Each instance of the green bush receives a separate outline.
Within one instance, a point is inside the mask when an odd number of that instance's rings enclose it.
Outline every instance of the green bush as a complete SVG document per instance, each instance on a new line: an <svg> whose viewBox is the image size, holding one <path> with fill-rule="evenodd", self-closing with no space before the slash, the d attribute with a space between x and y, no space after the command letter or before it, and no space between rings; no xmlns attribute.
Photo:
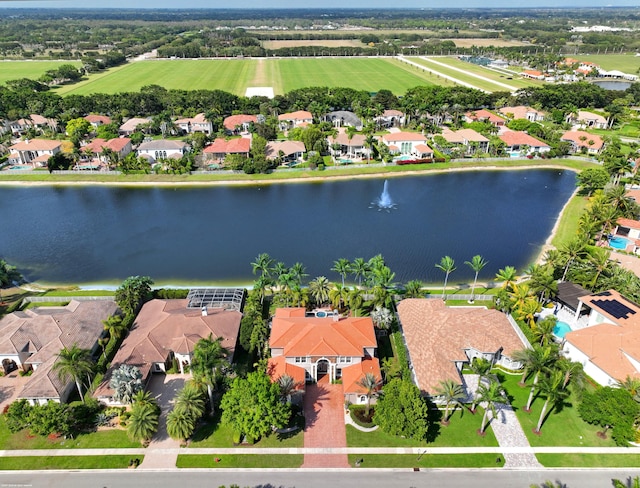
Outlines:
<svg viewBox="0 0 640 488"><path fill-rule="evenodd" d="M233 433L232 442L236 445L240 443L241 439L242 436L240 432L234 431Z"/></svg>

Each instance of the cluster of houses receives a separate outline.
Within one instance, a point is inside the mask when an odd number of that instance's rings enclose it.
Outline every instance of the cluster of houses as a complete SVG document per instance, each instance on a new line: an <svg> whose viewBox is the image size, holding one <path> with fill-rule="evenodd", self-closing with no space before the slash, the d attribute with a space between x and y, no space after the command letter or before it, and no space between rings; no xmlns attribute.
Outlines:
<svg viewBox="0 0 640 488"><path fill-rule="evenodd" d="M445 155L470 155L489 152L489 139L471 128L454 130L444 126L439 134L426 135L402 130L406 117L399 110L386 110L373 120L378 128L387 129L388 133L374 138L375 144L384 144L396 160L428 161L433 159L436 150ZM135 151L137 156L145 158L151 166L163 160L184 157L191 149L187 143L173 139L148 139L134 147L130 135L151 121L145 118L130 118L119 127L119 137L108 140L97 138L87 141L81 148L81 156L76 169L101 169ZM522 131L511 130L506 126L510 120L523 119L534 122L544 120L544 113L530 106L501 107L496 113L485 109L464 113L464 122L483 122L491 124L496 135L504 144L504 152L511 157L529 157L546 153L551 149L548 144ZM224 166L226 158L231 155L249 156L252 138L251 131L252 125L260 121L261 115L237 114L223 119L225 137L217 137L203 149L203 169L216 169ZM356 114L346 111L336 111L325 114L321 119L333 124L337 131L337 135L328 137L327 145L336 162L350 162L372 158L371 141L361 134L350 132L347 128L362 130L363 122ZM610 122L601 115L585 111L579 111L566 119L574 127L562 135L561 140L570 143L572 151L596 155L602 150L604 143L601 137L582 130L608 128ZM64 141L36 138L22 140L9 147L8 169L28 169L46 166L48 159L64 150ZM302 141L269 141L266 148L266 157L287 166L302 161L306 150ZM210 136L213 132L213 124L201 113L191 118L178 119L173 123L184 134L200 132ZM313 115L306 110L278 115L279 130L285 132L298 127L304 128L313 123ZM34 114L10 125L13 136L19 137L32 128L56 127L55 121ZM95 128L111 123L111 119L103 115L89 115L84 118Z"/></svg>
<svg viewBox="0 0 640 488"><path fill-rule="evenodd" d="M594 77L612 80L616 80L629 81L633 82L638 81L638 75L627 73L617 70L605 70L595 63L587 61L582 61L571 58L566 58L557 64L554 68L546 71L542 71L531 69L526 69L521 72L523 77L550 82L573 82Z"/></svg>
<svg viewBox="0 0 640 488"><path fill-rule="evenodd" d="M329 309L281 308L276 310L271 323L267 372L275 382L283 375L292 377L298 386L294 397L298 402L303 397L306 384L324 381L341 383L346 403L366 404L367 392L361 384L365 375L371 374L381 381L382 375L378 356L377 333L371 317L354 317ZM478 307L447 307L441 299L403 299L396 307L414 381L424 394L437 398L437 389L443 381L451 380L466 387L462 369L476 358L484 358L509 370L518 370L522 365L513 359L515 351L531 347L513 319L500 311ZM154 299L144 304L111 364L102 382L92 394L107 405L117 405L109 381L113 371L123 365L138 366L146 386L153 374L163 374L170 371L187 372L196 343L203 338L220 338L232 361L237 350L244 295L243 289L199 289L191 291L186 299ZM11 313L0 319L0 358L3 374L17 378L16 371L32 372L15 398L23 398L33 404L67 401L74 388L73 381L61 379L54 366L62 349L75 345L91 351L94 357L100 356L100 339L106 335L102 322L119 311L115 301L105 300L73 301L63 307L41 307ZM640 307L613 290L594 294L570 283L560 283L554 313L567 323L561 332L554 331L567 357L582 364L586 373L601 385L613 385L627 377L640 377Z"/></svg>

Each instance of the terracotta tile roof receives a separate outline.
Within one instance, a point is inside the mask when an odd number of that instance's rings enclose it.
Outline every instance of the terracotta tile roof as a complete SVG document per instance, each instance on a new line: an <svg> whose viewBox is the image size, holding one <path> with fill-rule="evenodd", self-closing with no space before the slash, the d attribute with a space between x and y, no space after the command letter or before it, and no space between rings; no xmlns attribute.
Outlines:
<svg viewBox="0 0 640 488"><path fill-rule="evenodd" d="M501 135L497 136L509 147L516 145L522 146L523 145L527 145L531 147L549 147L547 144L531 136L524 132L520 131L505 131Z"/></svg>
<svg viewBox="0 0 640 488"><path fill-rule="evenodd" d="M543 116L544 113L535 109L531 107L525 106L514 106L510 107L503 107L498 110L504 115L510 114L513 119L526 119L528 113L534 113L538 116Z"/></svg>
<svg viewBox="0 0 640 488"><path fill-rule="evenodd" d="M619 226L627 227L633 229L640 229L640 221L624 218L619 218L616 223Z"/></svg>
<svg viewBox="0 0 640 488"><path fill-rule="evenodd" d="M191 118L187 118L177 119L174 124L186 124L190 123L195 124L199 124L206 123L207 121L205 117L204 113L200 113L195 116Z"/></svg>
<svg viewBox="0 0 640 488"><path fill-rule="evenodd" d="M278 121L304 121L313 119L313 115L307 111L302 110L293 112L282 114L278 116Z"/></svg>
<svg viewBox="0 0 640 488"><path fill-rule="evenodd" d="M597 150L601 149L604 144L603 140L600 136L583 131L578 130L566 131L562 136L560 140L567 141L571 141L579 147L584 147ZM589 145L589 141L593 141L593 144ZM586 138L582 141L581 138Z"/></svg>
<svg viewBox="0 0 640 488"><path fill-rule="evenodd" d="M610 321L620 326L630 325L640 329L640 306L629 300L615 290L612 289L607 291L585 296L580 298L581 302L589 306L592 310L596 310ZM625 313L618 317L611 314L612 307L618 308L621 306L629 310L629 313Z"/></svg>
<svg viewBox="0 0 640 488"><path fill-rule="evenodd" d="M396 143L405 141L422 142L426 142L427 138L423 135L419 133L411 132L405 132L401 131L396 133L384 134L382 137L386 142L391 143Z"/></svg>
<svg viewBox="0 0 640 488"><path fill-rule="evenodd" d="M626 196L634 200L639 203L640 203L640 189L634 188L627 190ZM640 164L640 160L639 160L637 161L636 162L636 169Z"/></svg>
<svg viewBox="0 0 640 488"><path fill-rule="evenodd" d="M474 111L466 112L465 115L468 119L476 121L480 121L487 120L493 124L505 124L505 119L489 111L484 109Z"/></svg>
<svg viewBox="0 0 640 488"><path fill-rule="evenodd" d="M522 73L530 76L534 76L536 77L543 76L543 74L541 71L535 70L523 70L523 72Z"/></svg>
<svg viewBox="0 0 640 488"><path fill-rule="evenodd" d="M40 139L32 139L28 140L21 141L9 147L10 150L19 151L51 151L62 146L60 141Z"/></svg>
<svg viewBox="0 0 640 488"><path fill-rule="evenodd" d="M265 154L268 159L273 159L277 157L281 150L285 156L289 156L293 154L300 153L304 153L306 150L304 143L300 141L272 141L267 143L266 148Z"/></svg>
<svg viewBox="0 0 640 488"><path fill-rule="evenodd" d="M82 152L91 152L96 154L101 153L107 141L101 138L95 138L89 143L82 147Z"/></svg>
<svg viewBox="0 0 640 488"><path fill-rule="evenodd" d="M415 150L420 153L433 153L433 151L428 145L424 144L418 144L415 146Z"/></svg>
<svg viewBox="0 0 640 488"><path fill-rule="evenodd" d="M123 342L112 362L112 367L105 376L105 379L96 391L95 396L110 396L111 392L108 386L111 372L122 364L137 365L146 376L153 362L163 362L168 359L170 352L181 352L185 354L193 350L193 345L201 338L206 338L211 334L214 338L223 337L222 346L228 349L232 359L236 344L242 315L240 312L220 309L209 309L208 315L203 316L200 309L187 309L187 299L173 300L154 299L144 304L134 323L132 330Z"/></svg>
<svg viewBox="0 0 640 488"><path fill-rule="evenodd" d="M332 317L324 318L308 317L304 316L305 309L278 309L273 319L269 344L272 349L283 349L284 357L307 356L337 356L364 357L364 348L377 348L377 343L371 317L354 317L344 318L334 321Z"/></svg>
<svg viewBox="0 0 640 488"><path fill-rule="evenodd" d="M329 136L327 139L330 145L336 143L344 146L351 147L361 147L365 145L365 141L366 137L361 134L354 134L350 141L346 133L338 133L336 137Z"/></svg>
<svg viewBox="0 0 640 488"><path fill-rule="evenodd" d="M251 148L251 139L247 138L236 138L227 140L223 138L218 138L213 141L214 142L202 151L207 154L226 154L235 153L248 154Z"/></svg>
<svg viewBox="0 0 640 488"><path fill-rule="evenodd" d="M293 378L293 379L298 385L296 389L303 390L304 388L306 378L305 373L305 369L294 364L288 363L287 364L285 356L276 356L268 359L267 372L273 382L277 381L282 376L287 375Z"/></svg>
<svg viewBox="0 0 640 488"><path fill-rule="evenodd" d="M150 120L145 118L139 118L133 117L128 120L122 124L119 128L120 131L125 132L131 132L135 131L138 126L146 124L150 122Z"/></svg>
<svg viewBox="0 0 640 488"><path fill-rule="evenodd" d="M601 124L607 124L607 119L601 115L586 111L578 111L577 116L577 121L595 121Z"/></svg>
<svg viewBox="0 0 640 488"><path fill-rule="evenodd" d="M107 116L101 115L91 114L84 117L87 121L93 124L98 123L105 124L109 124L113 121Z"/></svg>
<svg viewBox="0 0 640 488"><path fill-rule="evenodd" d="M346 394L354 393L357 394L362 394L366 392L366 390L357 384L367 373L373 374L378 380L382 379L378 358L368 358L370 357L364 359L360 362L348 367L342 369L342 382L345 395Z"/></svg>
<svg viewBox="0 0 640 488"><path fill-rule="evenodd" d="M235 131L237 126L241 126L246 123L257 123L257 116L253 115L240 114L238 115L233 115L225 118L223 122L224 127L230 131Z"/></svg>
<svg viewBox="0 0 640 488"><path fill-rule="evenodd" d="M452 131L449 129L443 129L442 134L441 134L448 142L455 143L476 142L488 142L488 139L472 129L460 129L456 131Z"/></svg>
<svg viewBox="0 0 640 488"><path fill-rule="evenodd" d="M398 312L403 331L419 387L425 393L433 392L441 380L450 379L460 383L460 377L454 361L468 361L465 350L471 348L488 353L495 353L499 348L503 348L503 354L509 356L515 351L525 347L504 314L496 310L469 307L447 308L442 300L432 299L404 299L398 305Z"/></svg>
<svg viewBox="0 0 640 488"><path fill-rule="evenodd" d="M131 143L131 139L124 137L117 138L111 139L106 143L106 147L116 152L122 151L127 145Z"/></svg>

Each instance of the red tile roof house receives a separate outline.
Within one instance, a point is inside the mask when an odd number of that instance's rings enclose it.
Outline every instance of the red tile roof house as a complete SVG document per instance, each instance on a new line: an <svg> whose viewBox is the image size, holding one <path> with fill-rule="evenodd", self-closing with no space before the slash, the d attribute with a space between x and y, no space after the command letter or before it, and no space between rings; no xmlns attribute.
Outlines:
<svg viewBox="0 0 640 488"><path fill-rule="evenodd" d="M471 154L475 151L473 142L477 144L477 150L480 152L487 152L488 150L489 140L485 137L472 129L460 129L452 132L449 128L444 128L441 135L448 143L456 145L460 147L465 147L465 154Z"/></svg>
<svg viewBox="0 0 640 488"><path fill-rule="evenodd" d="M561 137L561 141L570 142L574 153L584 149L589 154L598 154L602 149L604 145L604 142L600 136L586 132L577 130L572 130L564 133Z"/></svg>
<svg viewBox="0 0 640 488"><path fill-rule="evenodd" d="M60 141L40 139L29 139L19 142L9 147L11 154L9 158L15 164L30 164L34 166L45 167L50 157L60 152L62 145Z"/></svg>
<svg viewBox="0 0 640 488"><path fill-rule="evenodd" d="M567 117L567 122L575 124L580 127L585 128L602 129L606 129L609 127L609 123L608 119L601 115L586 111L578 111L578 114L569 114Z"/></svg>
<svg viewBox="0 0 640 488"><path fill-rule="evenodd" d="M640 307L614 290L610 290L596 294L580 297L575 317L588 316L586 327L566 333L563 351L571 360L582 364L587 375L603 386L612 386L629 376L640 380Z"/></svg>
<svg viewBox="0 0 640 488"><path fill-rule="evenodd" d="M181 158L189 151L189 147L185 142L174 140L160 139L147 142L144 142L138 146L137 151L138 156L142 156L154 161L158 161L159 159L176 158Z"/></svg>
<svg viewBox="0 0 640 488"><path fill-rule="evenodd" d="M441 299L404 299L398 305L398 315L406 343L415 382L424 394L432 396L442 380L452 380L464 386L464 382L461 372L464 365L469 363L476 357L483 357L510 370L521 369L521 364L511 359L514 352L529 347L523 340L504 314L496 310L490 310L483 307L447 307Z"/></svg>
<svg viewBox="0 0 640 488"><path fill-rule="evenodd" d="M57 402L65 402L76 387L73 381L62 381L52 368L56 361L58 353L64 348L71 348L75 344L82 349L92 350L94 357L99 353L98 339L106 334L102 322L118 311L116 303L111 300L98 300L94 301L72 301L64 307L38 307L9 314L0 320L0 359L5 373L18 369L25 371L33 369L33 373L17 397L26 399L32 404L45 403L50 400Z"/></svg>
<svg viewBox="0 0 640 488"><path fill-rule="evenodd" d="M14 136L18 136L24 133L31 128L42 130L42 129L49 128L54 131L57 130L58 124L56 120L54 119L47 118L37 114L32 114L28 117L9 123L10 129Z"/></svg>
<svg viewBox="0 0 640 488"><path fill-rule="evenodd" d="M251 147L251 138L246 137L230 139L218 138L213 141L213 143L206 147L203 152L207 163L212 163L223 164L225 157L229 154L239 154L248 158Z"/></svg>
<svg viewBox="0 0 640 488"><path fill-rule="evenodd" d="M499 112L505 116L511 119L525 119L531 122L536 122L543 121L545 117L544 113L533 108L526 106L513 106L509 107L503 107L499 109Z"/></svg>
<svg viewBox="0 0 640 488"><path fill-rule="evenodd" d="M281 130L287 130L295 127L299 127L308 125L313 123L313 116L309 111L298 111L290 113L280 114L278 118L280 124Z"/></svg>
<svg viewBox="0 0 640 488"><path fill-rule="evenodd" d="M102 382L95 392L94 397L103 402L112 405L116 404L112 397L113 393L109 385L110 378L113 371L123 364L135 366L142 371L144 385L148 383L152 373L164 373L173 366L175 360L181 373L184 373L185 367L190 364L195 344L201 339L207 338L211 335L213 339L222 337L222 346L228 350L230 354L227 360L232 361L236 347L242 312L220 308L187 308L188 299L154 299L144 304L137 317L129 334L124 340Z"/></svg>
<svg viewBox="0 0 640 488"><path fill-rule="evenodd" d="M238 135L244 133L248 133L251 125L257 122L257 116L253 115L240 114L234 115L224 118L223 125L228 133L232 135Z"/></svg>
<svg viewBox="0 0 640 488"><path fill-rule="evenodd" d="M620 236L625 238L630 241L626 246L624 251L638 253L640 250L640 221L624 218L619 218L616 223L616 226L612 233L615 236Z"/></svg>
<svg viewBox="0 0 640 488"><path fill-rule="evenodd" d="M97 138L93 140L88 144L82 147L82 151L86 153L92 153L98 156L99 160L103 162L107 162L107 158L104 154L104 149L109 149L117 154L118 158L122 159L132 151L131 139L124 137L107 140Z"/></svg>
<svg viewBox="0 0 640 488"><path fill-rule="evenodd" d="M533 70L523 70L521 73L522 76L533 79L544 80L545 76L541 71Z"/></svg>
<svg viewBox="0 0 640 488"><path fill-rule="evenodd" d="M466 112L464 116L465 118L465 122L488 122L497 127L501 127L505 125L507 121L503 118L489 111L484 109Z"/></svg>
<svg viewBox="0 0 640 488"><path fill-rule="evenodd" d="M427 144L427 138L420 133L406 132L401 131L383 135L381 139L384 144L388 147L391 153L396 153L405 156L412 156L418 159L426 159L433 158L433 150Z"/></svg>
<svg viewBox="0 0 640 488"><path fill-rule="evenodd" d="M112 121L108 116L92 114L88 115L83 118L88 121L94 128L98 128L99 126L104 125L110 124Z"/></svg>
<svg viewBox="0 0 640 488"><path fill-rule="evenodd" d="M550 151L550 146L547 144L521 131L511 131L507 130L498 136L506 145L505 150L513 157L517 157L526 156L535 153L544 153Z"/></svg>
<svg viewBox="0 0 640 488"><path fill-rule="evenodd" d="M300 141L269 141L266 146L265 153L267 160L273 160L281 155L283 164L289 164L301 161L306 150L304 143Z"/></svg>
<svg viewBox="0 0 640 488"><path fill-rule="evenodd" d="M330 135L327 139L330 154L335 158L338 157L343 156L354 159L366 158L369 153L369 149L365 145L365 136L361 134L354 134L350 140L349 139L347 133L341 132L334 137Z"/></svg>
<svg viewBox="0 0 640 488"><path fill-rule="evenodd" d="M191 118L184 118L175 120L175 125L186 134L190 134L196 132L202 132L206 134L211 134L213 131L213 124L205 118L204 113L198 113L195 117Z"/></svg>
<svg viewBox="0 0 640 488"><path fill-rule="evenodd" d="M271 352L267 370L274 382L282 375L288 375L302 385L306 382L314 382L328 375L329 382L341 379L346 402L363 405L367 401L363 389L357 383L367 373L372 373L376 378L381 379L379 362L376 356L377 344L373 323L370 317L341 317L336 314L328 317L322 318L308 314L305 308L281 308L276 310L272 323L269 345Z"/></svg>

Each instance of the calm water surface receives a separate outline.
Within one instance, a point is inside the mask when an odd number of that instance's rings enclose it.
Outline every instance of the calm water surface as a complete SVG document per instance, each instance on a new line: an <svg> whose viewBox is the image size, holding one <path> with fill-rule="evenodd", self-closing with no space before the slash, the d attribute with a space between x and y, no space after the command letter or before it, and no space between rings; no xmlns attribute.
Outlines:
<svg viewBox="0 0 640 488"><path fill-rule="evenodd" d="M444 275L434 267L443 255L452 255L459 267L451 276L452 283L469 280L474 273L462 263L478 253L490 262L480 275L489 280L498 269L511 264L521 269L530 263L546 240L561 209L575 187L575 174L569 171L548 170L476 171L388 179L388 193L396 208L385 212L370 204L381 196L384 179L357 179L335 182L266 185L241 187L157 188L70 187L0 187L0 256L19 266L29 280L45 283L118 283L129 275L149 275L158 283L249 283L254 279L250 264L261 251L291 266L296 260L305 264L311 279L322 274L335 281L339 277L330 270L334 261L342 257L351 259L382 254L400 282L416 279L439 283Z"/></svg>

